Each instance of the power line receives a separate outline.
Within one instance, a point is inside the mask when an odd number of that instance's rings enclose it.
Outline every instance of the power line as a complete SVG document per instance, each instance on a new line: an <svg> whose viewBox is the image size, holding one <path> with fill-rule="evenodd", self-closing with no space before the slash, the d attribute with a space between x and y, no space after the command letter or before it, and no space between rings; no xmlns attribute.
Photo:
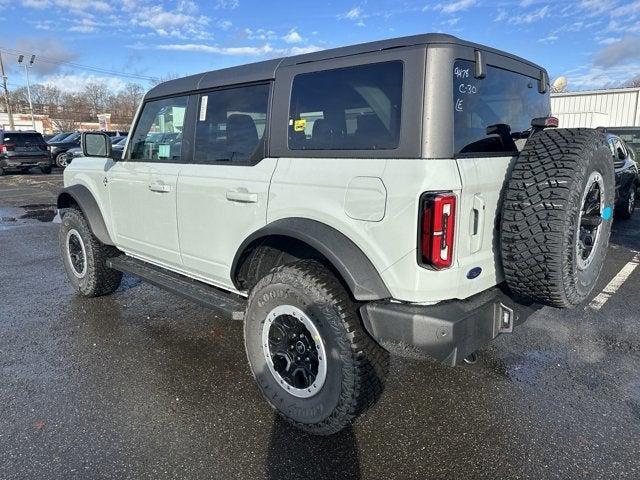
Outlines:
<svg viewBox="0 0 640 480"><path fill-rule="evenodd" d="M134 79L151 81L156 80L152 77L141 75L131 74L123 72L118 72L98 67L95 67L57 59L53 59L39 55L37 56L38 62L42 62L57 65L63 65L103 74L108 75ZM30 55L30 52L7 48L0 46L0 50L15 55Z"/></svg>

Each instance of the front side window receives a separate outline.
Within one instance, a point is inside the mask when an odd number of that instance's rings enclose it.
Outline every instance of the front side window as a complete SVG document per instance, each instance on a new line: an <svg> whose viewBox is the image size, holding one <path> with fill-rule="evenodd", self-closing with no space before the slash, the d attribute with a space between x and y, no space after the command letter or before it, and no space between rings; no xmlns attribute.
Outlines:
<svg viewBox="0 0 640 480"><path fill-rule="evenodd" d="M513 153L518 151L517 140L522 137L531 126L531 119L550 116L550 99L548 93L541 94L538 90L538 80L518 73L491 66L487 67L486 77L481 79L474 78L475 61L457 60L454 64L452 75L453 85L454 137L455 152L465 154L477 153L486 154Z"/></svg>
<svg viewBox="0 0 640 480"><path fill-rule="evenodd" d="M147 102L144 106L131 141L131 153L130 157L132 160L151 161L179 162L181 158L181 152L184 122L188 96L183 96Z"/></svg>
<svg viewBox="0 0 640 480"><path fill-rule="evenodd" d="M263 84L215 91L200 95L196 131L194 161L199 163L222 162L228 162L239 163L251 161L258 150L265 133L270 85Z"/></svg>
<svg viewBox="0 0 640 480"><path fill-rule="evenodd" d="M297 75L293 80L288 129L288 145L291 150L361 150L394 149L398 147L400 134L403 75L403 62L395 61Z"/></svg>

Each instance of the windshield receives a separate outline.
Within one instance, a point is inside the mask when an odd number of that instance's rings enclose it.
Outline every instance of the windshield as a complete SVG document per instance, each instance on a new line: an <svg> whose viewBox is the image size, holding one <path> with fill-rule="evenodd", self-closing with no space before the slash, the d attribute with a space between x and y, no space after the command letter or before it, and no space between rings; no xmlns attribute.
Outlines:
<svg viewBox="0 0 640 480"><path fill-rule="evenodd" d="M70 132L63 132L55 135L48 140L48 142L57 142L63 139L70 134L68 133Z"/></svg>
<svg viewBox="0 0 640 480"><path fill-rule="evenodd" d="M64 138L61 142L73 142L79 139L81 135L81 133L79 132L75 132L70 135Z"/></svg>
<svg viewBox="0 0 640 480"><path fill-rule="evenodd" d="M613 128L607 128L607 132L615 135L621 138L626 144L626 145L632 149L636 159L640 156L640 127L637 128L623 128L619 129Z"/></svg>
<svg viewBox="0 0 640 480"><path fill-rule="evenodd" d="M489 154L512 153L519 151L515 139L521 138L531 126L531 120L540 117L548 117L550 113L550 101L548 93L542 94L538 92L538 80L527 76L488 65L486 77L482 79L474 78L475 61L456 60L453 71L454 104L454 136L455 152L464 154L477 153ZM486 127L493 127L489 133Z"/></svg>

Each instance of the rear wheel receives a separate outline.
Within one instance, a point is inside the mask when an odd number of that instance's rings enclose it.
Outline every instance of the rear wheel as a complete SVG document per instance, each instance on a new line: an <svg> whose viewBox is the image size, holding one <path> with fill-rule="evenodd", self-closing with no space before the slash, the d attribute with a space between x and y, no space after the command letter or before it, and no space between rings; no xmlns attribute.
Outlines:
<svg viewBox="0 0 640 480"><path fill-rule="evenodd" d="M70 282L79 293L87 297L93 297L107 295L115 291L121 283L122 273L107 267L106 262L108 258L118 255L119 251L113 247L102 244L93 234L82 212L74 208L70 208L63 214L61 227L59 231L59 241L64 267Z"/></svg>
<svg viewBox="0 0 640 480"><path fill-rule="evenodd" d="M529 139L514 166L503 200L501 232L501 248L505 278L511 290L518 295L542 303L561 308L574 306L585 300L594 288L606 257L614 204L614 175L610 152L602 134L593 129L554 129L540 132Z"/></svg>
<svg viewBox="0 0 640 480"><path fill-rule="evenodd" d="M637 197L637 187L635 184L631 186L627 195L622 201L618 207L616 213L618 218L624 219L626 220L631 218L635 210Z"/></svg>
<svg viewBox="0 0 640 480"><path fill-rule="evenodd" d="M365 331L358 316L357 307L336 277L317 261L301 260L288 265L278 267L257 283L250 294L245 321L245 345L252 372L264 397L285 419L297 427L308 432L321 435L333 434L344 428L376 401L383 389L383 382L388 370L389 355Z"/></svg>

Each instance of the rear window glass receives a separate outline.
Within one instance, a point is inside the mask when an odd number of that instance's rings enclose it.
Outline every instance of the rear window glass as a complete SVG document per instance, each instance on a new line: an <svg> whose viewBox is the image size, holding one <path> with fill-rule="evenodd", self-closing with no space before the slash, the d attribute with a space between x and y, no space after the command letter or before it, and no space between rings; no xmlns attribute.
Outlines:
<svg viewBox="0 0 640 480"><path fill-rule="evenodd" d="M3 136L3 144L12 144L20 146L24 146L26 144L41 144L45 142L41 134L37 133L5 133Z"/></svg>
<svg viewBox="0 0 640 480"><path fill-rule="evenodd" d="M538 92L538 80L527 76L491 66L487 67L486 77L482 79L474 78L475 62L458 60L454 63L453 74L454 144L456 153L480 153L489 154L512 153L518 150L518 134L527 131L531 126L531 120L538 117L546 117L550 115L550 101L548 93L542 94Z"/></svg>
<svg viewBox="0 0 640 480"><path fill-rule="evenodd" d="M290 150L360 150L393 149L399 147L403 74L403 62L395 61L297 75L293 82L288 131L288 141Z"/></svg>

